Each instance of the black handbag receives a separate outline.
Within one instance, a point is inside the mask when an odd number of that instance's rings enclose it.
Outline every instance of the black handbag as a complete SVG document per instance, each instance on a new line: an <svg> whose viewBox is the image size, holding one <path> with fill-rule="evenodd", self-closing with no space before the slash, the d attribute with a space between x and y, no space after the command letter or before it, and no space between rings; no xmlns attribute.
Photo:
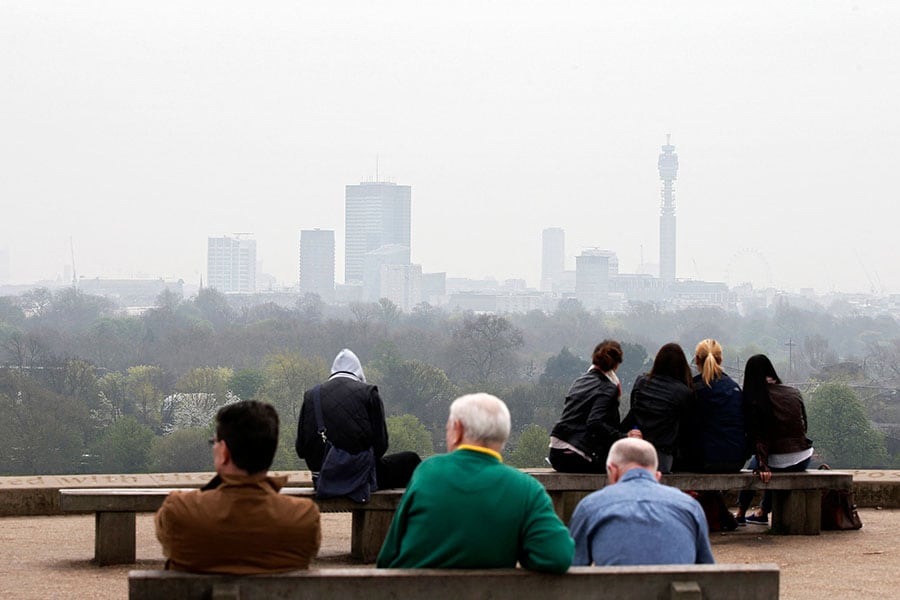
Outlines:
<svg viewBox="0 0 900 600"><path fill-rule="evenodd" d="M367 503L377 486L374 451L371 447L361 452L351 453L335 446L328 440L320 402L320 384L313 389L313 405L317 423L317 431L324 444L323 461L318 475L314 480L317 498L323 499L338 497L347 497L358 503Z"/></svg>

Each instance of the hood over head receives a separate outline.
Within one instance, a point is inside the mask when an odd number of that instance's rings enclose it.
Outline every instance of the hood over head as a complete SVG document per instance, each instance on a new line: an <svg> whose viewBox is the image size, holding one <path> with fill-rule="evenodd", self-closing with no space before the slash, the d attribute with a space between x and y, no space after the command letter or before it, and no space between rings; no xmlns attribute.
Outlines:
<svg viewBox="0 0 900 600"><path fill-rule="evenodd" d="M351 377L357 379L362 382L366 381L364 373L360 362L355 353L350 350L345 348L340 351L335 358L331 368L331 377Z"/></svg>

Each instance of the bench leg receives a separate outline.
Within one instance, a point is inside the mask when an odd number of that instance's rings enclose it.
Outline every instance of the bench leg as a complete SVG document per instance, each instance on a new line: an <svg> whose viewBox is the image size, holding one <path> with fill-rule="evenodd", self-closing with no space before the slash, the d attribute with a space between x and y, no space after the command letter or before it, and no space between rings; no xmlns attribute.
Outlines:
<svg viewBox="0 0 900 600"><path fill-rule="evenodd" d="M136 514L132 512L96 512L95 517L95 561L101 566L134 563L136 558Z"/></svg>
<svg viewBox="0 0 900 600"><path fill-rule="evenodd" d="M394 513L393 511L370 510L353 510L352 517L351 552L353 557L366 563L374 563L387 535Z"/></svg>
<svg viewBox="0 0 900 600"><path fill-rule="evenodd" d="M693 581L677 581L670 584L670 600L702 600L702 591L699 585Z"/></svg>
<svg viewBox="0 0 900 600"><path fill-rule="evenodd" d="M565 506L564 493L560 491L548 491L547 492L551 500L555 512L560 519L564 521L565 513Z"/></svg>
<svg viewBox="0 0 900 600"><path fill-rule="evenodd" d="M773 490L772 519L772 533L796 535L820 535L821 517L821 490Z"/></svg>
<svg viewBox="0 0 900 600"><path fill-rule="evenodd" d="M568 525L570 523L572 515L580 501L593 492L585 491L578 491L570 490L568 491L562 492L562 511L557 510L558 515L564 524Z"/></svg>

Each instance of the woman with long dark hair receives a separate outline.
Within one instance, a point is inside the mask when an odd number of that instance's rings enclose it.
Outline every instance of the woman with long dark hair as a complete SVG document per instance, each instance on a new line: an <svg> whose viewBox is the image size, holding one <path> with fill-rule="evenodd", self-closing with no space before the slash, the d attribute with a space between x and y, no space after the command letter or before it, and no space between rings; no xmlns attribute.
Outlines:
<svg viewBox="0 0 900 600"><path fill-rule="evenodd" d="M619 342L611 340L605 340L596 346L592 356L592 364L588 371L574 381L567 394L561 418L551 431L549 461L555 470L562 472L585 473L605 473L605 465L609 447L618 439L625 436L620 430L619 402L621 389L616 372L624 357Z"/></svg>
<svg viewBox="0 0 900 600"><path fill-rule="evenodd" d="M638 377L632 389L630 410L623 422L623 430L639 430L643 439L652 443L658 453L659 472L670 473L672 468L681 417L693 399L693 388L691 371L681 346L673 342L661 347L656 355L650 372Z"/></svg>
<svg viewBox="0 0 900 600"><path fill-rule="evenodd" d="M751 439L754 444L754 456L751 460L749 466L765 484L770 481L772 472L783 471L792 472L805 471L813 454L812 442L806 437L808 421L800 390L783 384L768 357L760 354L748 358L744 374L744 401ZM767 490L763 496L760 512L754 515L745 515L755 495L752 490L744 490L739 493L739 510L736 516L738 522L768 524L768 515L771 510L771 493Z"/></svg>

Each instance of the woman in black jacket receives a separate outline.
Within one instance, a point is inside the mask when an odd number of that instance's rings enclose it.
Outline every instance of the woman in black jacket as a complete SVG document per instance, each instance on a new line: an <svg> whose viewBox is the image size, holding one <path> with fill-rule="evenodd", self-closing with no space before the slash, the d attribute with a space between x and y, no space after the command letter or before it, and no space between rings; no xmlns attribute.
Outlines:
<svg viewBox="0 0 900 600"><path fill-rule="evenodd" d="M625 430L639 431L644 439L654 445L658 455L659 471L670 474L672 468L681 418L693 399L691 371L682 348L677 343L670 343L661 347L657 353L650 372L638 377L632 389L630 410L622 425Z"/></svg>
<svg viewBox="0 0 900 600"><path fill-rule="evenodd" d="M567 394L561 418L551 431L549 461L555 470L562 472L585 473L606 473L605 465L609 447L618 439L625 436L620 431L619 401L621 388L615 372L624 359L619 342L604 339L595 349L592 356L592 366L573 383Z"/></svg>
<svg viewBox="0 0 900 600"><path fill-rule="evenodd" d="M800 390L783 385L770 360L763 354L751 356L746 363L744 375L744 393L745 412L749 424L748 431L754 444L755 454L748 467L765 483L770 482L772 471L785 471L792 472L805 471L813 454L812 442L806 437L808 421ZM745 515L754 497L753 490L744 490L739 493L739 510L736 516L737 522L768 524L768 515L771 510L771 494L768 490L764 493L760 513L753 515Z"/></svg>

